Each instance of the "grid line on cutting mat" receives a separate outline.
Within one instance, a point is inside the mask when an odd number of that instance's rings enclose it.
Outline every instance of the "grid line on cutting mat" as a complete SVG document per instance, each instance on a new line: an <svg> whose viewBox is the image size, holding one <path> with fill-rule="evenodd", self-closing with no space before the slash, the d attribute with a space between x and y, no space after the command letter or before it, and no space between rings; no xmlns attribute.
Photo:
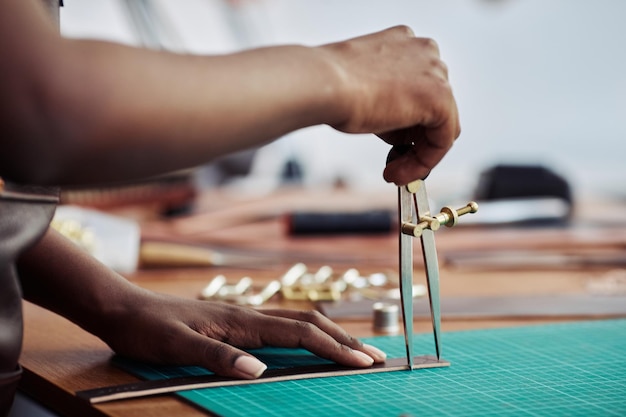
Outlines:
<svg viewBox="0 0 626 417"><path fill-rule="evenodd" d="M281 416L316 417L330 415L340 417L405 416L550 416L558 415L579 416L626 416L626 320L620 319L443 333L442 356L451 362L450 368L440 368L276 382L243 386L223 387L181 392L176 394L215 414L227 417ZM267 348L251 352L267 363L270 368L297 366L328 362L302 350ZM121 366L131 372L147 379L204 374L209 372L199 367L155 367L128 361L119 361ZM384 336L364 340L388 352L389 357L404 356L404 340L402 336ZM415 336L415 351L430 355L434 349L432 335L424 334Z"/></svg>

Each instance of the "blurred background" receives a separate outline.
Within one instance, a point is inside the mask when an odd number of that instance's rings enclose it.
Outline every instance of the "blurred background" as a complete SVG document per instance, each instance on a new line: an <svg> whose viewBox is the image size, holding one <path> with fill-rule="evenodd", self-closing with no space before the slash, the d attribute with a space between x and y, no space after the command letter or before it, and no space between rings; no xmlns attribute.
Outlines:
<svg viewBox="0 0 626 417"><path fill-rule="evenodd" d="M418 36L432 37L439 43L443 59L449 65L451 82L459 105L463 132L452 150L429 177L431 195L438 199L463 198L472 194L482 171L498 164L543 165L569 181L575 197L626 200L626 46L626 26L622 23L626 12L626 2L618 0L550 0L451 0L434 2L422 0L238 0L187 0L175 2L160 0L65 0L61 15L62 33L68 37L97 38L188 53L226 53L256 46L289 43L313 45L345 39L400 24L410 25ZM288 167L300 169L305 186L326 186L340 182L354 188L388 188L381 176L388 146L371 135L348 136L321 126L300 130L261 149L241 156L244 167L226 180L213 163L199 171L199 182L205 186L227 183L243 185L260 192L277 186Z"/></svg>

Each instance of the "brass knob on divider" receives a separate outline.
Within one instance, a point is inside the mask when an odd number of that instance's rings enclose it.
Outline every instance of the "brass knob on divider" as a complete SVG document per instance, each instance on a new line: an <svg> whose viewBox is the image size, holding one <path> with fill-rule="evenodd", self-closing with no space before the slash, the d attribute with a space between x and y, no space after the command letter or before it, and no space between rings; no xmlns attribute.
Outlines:
<svg viewBox="0 0 626 417"><path fill-rule="evenodd" d="M453 227L458 223L459 217L469 213L476 213L478 210L478 204L472 200L465 206L455 210L448 206L443 207L440 213L433 217L427 216L422 216L418 219L421 221L417 224L415 224L408 222L403 223L401 227L401 232L404 234L411 235L419 238L424 230L429 229L435 231L439 229L441 225L445 225L447 227Z"/></svg>
<svg viewBox="0 0 626 417"><path fill-rule="evenodd" d="M465 206L456 210L455 210L448 206L443 207L438 215L435 216L439 221L440 224L449 227L455 226L458 222L460 216L470 213L476 213L478 210L478 205L475 201L471 201Z"/></svg>

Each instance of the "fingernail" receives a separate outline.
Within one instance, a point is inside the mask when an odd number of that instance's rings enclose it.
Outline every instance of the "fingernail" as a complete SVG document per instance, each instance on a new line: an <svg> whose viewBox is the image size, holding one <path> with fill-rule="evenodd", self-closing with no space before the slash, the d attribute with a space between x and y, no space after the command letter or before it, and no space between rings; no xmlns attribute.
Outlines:
<svg viewBox="0 0 626 417"><path fill-rule="evenodd" d="M370 356L362 352L357 350L353 350L353 355L358 358L358 360L363 363L361 364L364 366L370 366L374 363L374 359Z"/></svg>
<svg viewBox="0 0 626 417"><path fill-rule="evenodd" d="M363 350L373 358L377 362L382 362L386 360L387 354L379 349L371 345L367 344L363 344Z"/></svg>
<svg viewBox="0 0 626 417"><path fill-rule="evenodd" d="M234 367L238 370L244 373L249 375L254 378L257 378L262 375L265 370L267 369L267 365L266 365L254 357L242 355L236 359L234 363Z"/></svg>

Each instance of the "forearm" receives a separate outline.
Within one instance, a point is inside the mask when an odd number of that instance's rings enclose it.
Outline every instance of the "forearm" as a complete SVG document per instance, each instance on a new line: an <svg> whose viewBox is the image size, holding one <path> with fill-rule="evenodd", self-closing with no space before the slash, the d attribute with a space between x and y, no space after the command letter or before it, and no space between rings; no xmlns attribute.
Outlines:
<svg viewBox="0 0 626 417"><path fill-rule="evenodd" d="M127 309L128 303L135 303L146 294L146 291L134 285L97 261L77 246L52 229L49 229L39 242L21 255L17 263L19 277L25 299L64 316L89 331L97 334L103 332L101 328L108 318L112 319Z"/></svg>
<svg viewBox="0 0 626 417"><path fill-rule="evenodd" d="M338 74L330 60L319 49L297 46L267 48L220 56L189 56L134 48L105 42L66 40L31 18L22 24L41 27L31 39L22 39L14 48L33 53L18 53L12 68L23 66L19 74L4 74L15 79L9 94L19 98L19 105L12 105L0 118L0 130L14 138L0 157L0 166L14 179L28 182L65 184L98 182L141 177L197 165L228 152L262 144L293 130L315 124L337 122L336 93Z"/></svg>
<svg viewBox="0 0 626 417"><path fill-rule="evenodd" d="M292 46L265 48L230 55L205 57L177 55L100 42L61 39L32 0L7 2L0 17L0 75L3 90L0 96L0 136L3 140L3 150L0 154L0 175L11 180L43 184L72 184L134 179L201 164L219 155L263 143L296 129L317 124L326 124L347 133L376 133L391 145L409 145L411 151L388 163L383 177L400 185L426 176L448 151L460 133L458 112L449 82L447 66L440 60L438 45L430 39L415 37L408 27L398 27L332 44L315 47Z"/></svg>
<svg viewBox="0 0 626 417"><path fill-rule="evenodd" d="M283 47L251 51L229 56L213 57L184 56L132 49L117 45L80 41L67 46L76 57L67 61L77 61L81 58L89 64L74 69L68 68L58 75L64 80L52 82L60 90L55 93L54 111L67 116L56 119L57 124L52 130L60 133L55 142L64 144L58 161L50 165L62 170L46 176L59 183L103 181L145 176L197 165L229 152L263 144L295 129L329 121L328 111L333 95L332 75L315 58L310 49L301 47Z"/></svg>

